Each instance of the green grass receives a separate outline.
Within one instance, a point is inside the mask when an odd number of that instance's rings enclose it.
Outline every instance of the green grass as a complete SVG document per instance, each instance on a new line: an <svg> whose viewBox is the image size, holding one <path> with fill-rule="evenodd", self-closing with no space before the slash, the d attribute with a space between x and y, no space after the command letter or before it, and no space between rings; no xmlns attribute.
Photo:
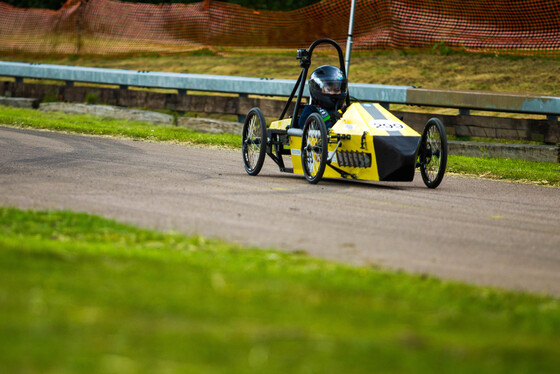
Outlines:
<svg viewBox="0 0 560 374"><path fill-rule="evenodd" d="M447 171L472 176L493 179L497 179L515 181L560 187L560 164L551 162L535 162L513 159L483 158L476 158L464 156L452 155L448 159L448 164Z"/></svg>
<svg viewBox="0 0 560 374"><path fill-rule="evenodd" d="M5 107L0 106L0 123L14 126L70 132L93 135L102 135L121 136L136 139L159 141L168 141L192 144L201 144L224 147L239 147L242 138L238 135L226 134L215 135L197 132L186 128L172 126L156 125L138 122L108 119L87 115L74 115L57 112L43 112L35 110Z"/></svg>
<svg viewBox="0 0 560 374"><path fill-rule="evenodd" d="M184 128L118 120L109 120L87 115L73 115L56 112L44 112L28 109L19 109L0 106L0 124L6 124L12 126L35 128L95 135L103 135L122 136L136 139L179 142L190 144L198 144L234 148L240 148L241 140L240 135L224 134L206 134L197 132ZM551 186L560 187L560 165L556 163L536 162L517 160L478 158L459 156L450 156L447 170L451 172L473 176L524 182Z"/></svg>
<svg viewBox="0 0 560 374"><path fill-rule="evenodd" d="M558 299L472 286L371 268L351 267L309 257L270 250L253 250L215 240L144 230L89 215L66 212L35 212L0 207L0 373L168 373L185 372L208 373L370 373L374 372L455 373L553 373L560 365L560 303Z"/></svg>

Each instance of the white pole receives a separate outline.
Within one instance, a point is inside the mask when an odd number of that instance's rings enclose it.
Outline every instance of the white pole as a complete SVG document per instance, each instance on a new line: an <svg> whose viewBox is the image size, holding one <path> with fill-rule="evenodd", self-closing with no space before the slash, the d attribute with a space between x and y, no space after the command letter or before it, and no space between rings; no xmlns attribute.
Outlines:
<svg viewBox="0 0 560 374"><path fill-rule="evenodd" d="M349 72L350 58L352 46L352 40L353 26L354 20L355 6L356 0L351 0L351 6L349 23L348 36L346 48L345 65L345 66L346 71L345 71L347 78Z"/></svg>

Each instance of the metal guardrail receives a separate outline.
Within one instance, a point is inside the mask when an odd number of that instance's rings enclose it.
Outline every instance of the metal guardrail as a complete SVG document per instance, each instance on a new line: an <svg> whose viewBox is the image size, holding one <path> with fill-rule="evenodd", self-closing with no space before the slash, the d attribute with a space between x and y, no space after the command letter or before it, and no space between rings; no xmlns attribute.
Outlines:
<svg viewBox="0 0 560 374"><path fill-rule="evenodd" d="M75 82L80 82L113 85L119 85L122 89L131 86L137 87L175 89L184 94L188 90L227 93L233 93L242 95L289 96L296 80L205 75L128 70L26 63L0 61L0 76L14 77L20 80L27 78L55 80L64 81L71 85ZM360 101L455 108L459 109L461 114L469 114L469 110L477 110L539 114L547 115L549 120L556 120L560 112L560 97L523 95L465 91L433 90L418 88L410 86L398 86L354 83L349 85L350 95ZM309 95L306 87L304 94Z"/></svg>

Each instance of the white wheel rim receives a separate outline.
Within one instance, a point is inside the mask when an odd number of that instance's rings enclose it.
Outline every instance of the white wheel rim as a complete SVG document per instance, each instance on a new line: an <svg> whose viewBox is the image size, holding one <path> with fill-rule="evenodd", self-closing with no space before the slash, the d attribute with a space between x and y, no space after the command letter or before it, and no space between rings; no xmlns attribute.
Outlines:
<svg viewBox="0 0 560 374"><path fill-rule="evenodd" d="M247 142L246 146L247 152L247 161L249 165L250 169L254 169L258 161L260 154L261 146L263 141L259 141L257 145L256 142L262 138L260 122L256 115L253 115L249 121L247 133Z"/></svg>

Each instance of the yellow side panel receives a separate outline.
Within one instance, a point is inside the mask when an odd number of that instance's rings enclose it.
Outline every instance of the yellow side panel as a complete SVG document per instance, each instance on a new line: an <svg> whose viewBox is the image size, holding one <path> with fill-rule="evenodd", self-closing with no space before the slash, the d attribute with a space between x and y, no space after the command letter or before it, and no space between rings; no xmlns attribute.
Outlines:
<svg viewBox="0 0 560 374"><path fill-rule="evenodd" d="M286 129L289 124L290 126L292 119L290 118L289 118L277 121L272 121L269 127L271 129L275 129L284 130Z"/></svg>
<svg viewBox="0 0 560 374"><path fill-rule="evenodd" d="M303 172L301 160L301 137L295 136L291 136L289 140L290 142L291 157L293 170L293 173L303 175Z"/></svg>
<svg viewBox="0 0 560 374"><path fill-rule="evenodd" d="M336 156L332 159L332 165L346 172L356 175L357 179L365 180L378 181L379 178L376 159L374 150L373 139L370 135L365 138L366 142L362 148L362 132L358 135L351 135L351 139L343 141L340 146L336 151L338 152L342 151L367 153L371 155L371 167L367 168L347 167L343 167L339 166ZM333 178L342 178L338 172L328 166L325 169L324 177ZM329 144L329 157L336 148L336 144Z"/></svg>
<svg viewBox="0 0 560 374"><path fill-rule="evenodd" d="M350 140L345 140L337 150L337 152L342 151L355 151L367 153L371 155L371 167L367 168L362 168L340 167L335 156L332 161L333 166L337 167L351 174L355 174L357 179L378 181L379 179L375 154L373 147L373 137L367 137L365 147L361 148L362 135L352 135ZM292 165L294 174L304 175L301 160L301 137L296 137L292 136L290 139L290 144ZM329 178L342 178L340 173L331 168L327 165L324 173L324 177ZM329 144L329 157L334 151L337 144Z"/></svg>

